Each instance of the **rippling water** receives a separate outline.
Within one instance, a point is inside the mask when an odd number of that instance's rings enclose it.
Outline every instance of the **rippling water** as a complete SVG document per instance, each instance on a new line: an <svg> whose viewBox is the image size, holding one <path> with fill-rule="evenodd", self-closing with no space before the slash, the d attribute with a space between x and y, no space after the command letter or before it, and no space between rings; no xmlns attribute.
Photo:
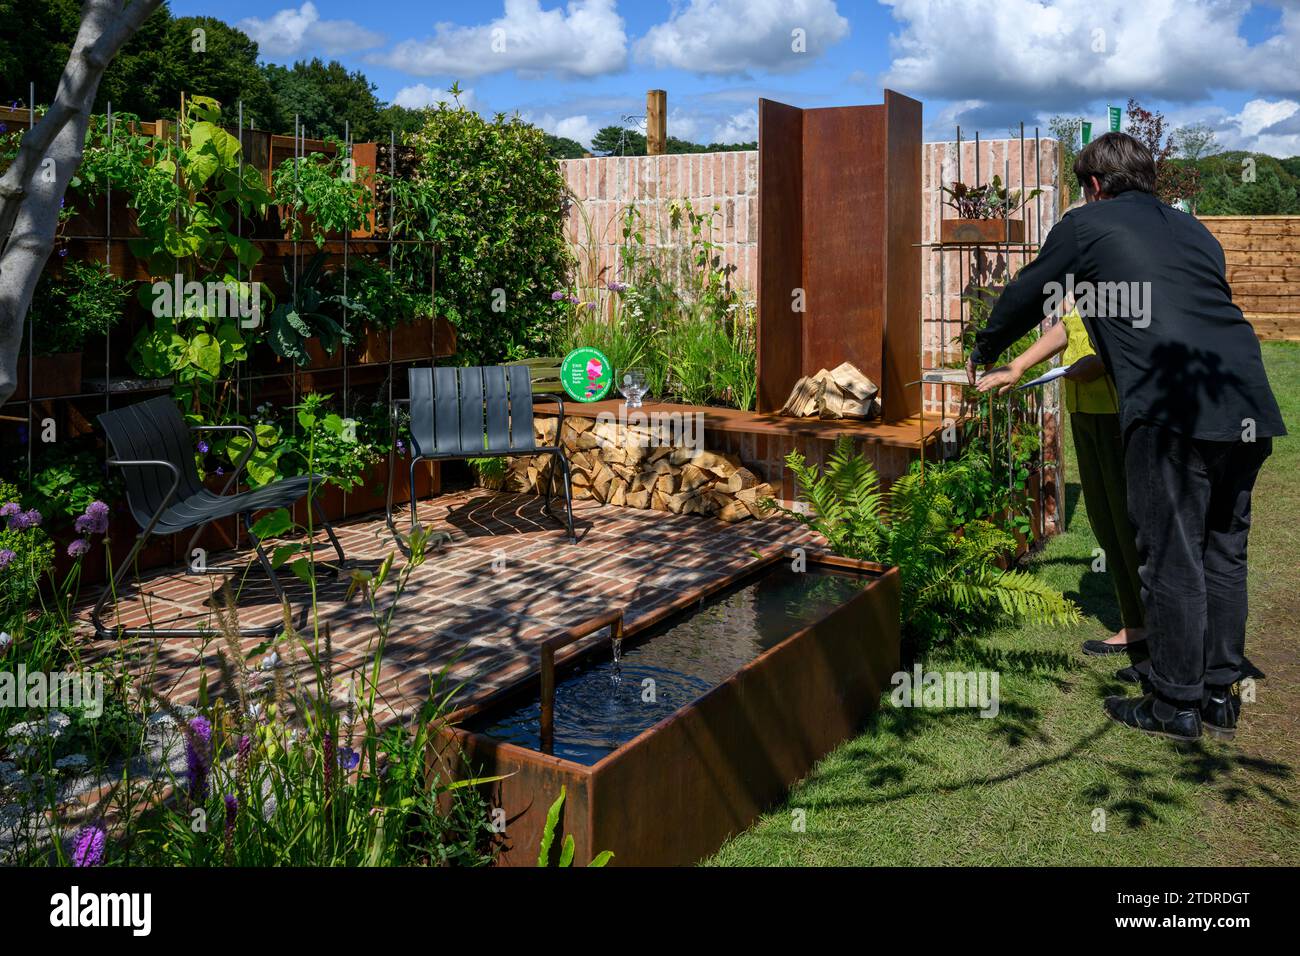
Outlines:
<svg viewBox="0 0 1300 956"><path fill-rule="evenodd" d="M754 579L708 600L702 606L655 629L649 640L624 647L620 664L608 658L593 660L556 675L554 755L589 765L732 676L746 663L861 590L867 579L825 571L814 565L807 572L795 573L783 562ZM467 721L466 728L538 751L540 702L536 697L511 711L497 710Z"/></svg>

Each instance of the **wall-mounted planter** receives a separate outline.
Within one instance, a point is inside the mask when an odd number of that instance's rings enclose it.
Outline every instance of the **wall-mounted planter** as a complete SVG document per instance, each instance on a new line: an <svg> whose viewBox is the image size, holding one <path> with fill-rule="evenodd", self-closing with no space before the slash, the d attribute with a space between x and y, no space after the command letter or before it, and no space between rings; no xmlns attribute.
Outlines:
<svg viewBox="0 0 1300 956"><path fill-rule="evenodd" d="M33 384L31 397L38 398L80 394L82 387L83 352L74 352L35 356L31 358ZM28 369L28 359L25 355L19 357L16 387L12 398L16 400L29 398Z"/></svg>
<svg viewBox="0 0 1300 956"><path fill-rule="evenodd" d="M940 221L940 242L944 244L976 244L1023 243L1025 236L1025 222L1020 219L962 219L944 219Z"/></svg>
<svg viewBox="0 0 1300 956"><path fill-rule="evenodd" d="M683 671L682 705L624 743L594 735L597 747L579 750L581 725L564 701L580 700L573 683L611 659L608 638L562 662L554 671L554 733L538 730L537 747L527 745L529 725L515 714L546 713L539 700L541 677L530 677L449 718L456 725L439 727L431 745L430 766L445 774L509 775L487 788L490 801L506 813L500 864L534 865L547 811L563 785L568 791L555 846L569 833L575 838L575 865L583 865L604 849L615 852L614 865L686 865L708 855L774 803L823 756L858 730L899 667L899 581L897 569L831 557L809 557L807 578L840 577L834 596L821 595L816 615L797 626L759 614L786 604L760 602L755 591L751 614L721 602L738 587L763 587L763 575L788 574L789 555L773 554L729 580L682 597L626 631L623 642L623 678L638 694L645 685L634 668L637 649L654 655L656 641L673 641L676 627L694 627L727 642L750 623L763 635L760 652L719 682L700 681ZM574 639L577 628L548 642L551 649ZM848 597L841 589L846 576L854 582ZM661 668L662 687L675 686ZM550 739L554 753L542 752Z"/></svg>

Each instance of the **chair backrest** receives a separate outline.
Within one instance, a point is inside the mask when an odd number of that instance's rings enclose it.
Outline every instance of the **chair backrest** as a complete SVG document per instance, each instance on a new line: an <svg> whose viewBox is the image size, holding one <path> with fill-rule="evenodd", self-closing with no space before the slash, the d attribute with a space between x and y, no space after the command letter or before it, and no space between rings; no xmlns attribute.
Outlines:
<svg viewBox="0 0 1300 956"><path fill-rule="evenodd" d="M161 396L123 408L99 414L98 420L104 429L114 456L120 460L158 460L171 462L179 468L181 477L173 503L198 492L203 486L197 472L192 434L175 402L169 397ZM122 469L129 508L142 529L165 499L173 481L173 473L164 466L129 466Z"/></svg>
<svg viewBox="0 0 1300 956"><path fill-rule="evenodd" d="M526 454L537 447L533 427L532 389L528 369L522 366L410 368L408 372L411 404L411 437L415 453L427 457L476 457L488 454Z"/></svg>

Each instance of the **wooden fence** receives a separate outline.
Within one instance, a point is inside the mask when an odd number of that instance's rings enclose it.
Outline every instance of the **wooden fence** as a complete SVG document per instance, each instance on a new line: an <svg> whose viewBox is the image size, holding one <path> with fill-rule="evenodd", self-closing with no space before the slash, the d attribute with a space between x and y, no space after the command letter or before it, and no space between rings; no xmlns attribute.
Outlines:
<svg viewBox="0 0 1300 956"><path fill-rule="evenodd" d="M1207 216L1200 219L1224 247L1227 266L1227 278L1232 288L1234 300L1254 327L1260 340L1285 340L1300 341L1300 216Z"/></svg>

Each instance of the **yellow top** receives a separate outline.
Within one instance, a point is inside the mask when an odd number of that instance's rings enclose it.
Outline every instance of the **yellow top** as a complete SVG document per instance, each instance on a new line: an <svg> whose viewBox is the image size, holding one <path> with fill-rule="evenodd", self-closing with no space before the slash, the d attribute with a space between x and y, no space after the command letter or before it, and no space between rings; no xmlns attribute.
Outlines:
<svg viewBox="0 0 1300 956"><path fill-rule="evenodd" d="M1104 375L1090 382L1078 383L1065 378L1061 379L1064 403L1067 411L1091 414L1118 414L1118 399L1113 381L1109 375ZM1067 344L1062 363L1069 365L1082 358L1095 352L1078 310L1073 310L1062 319L1067 335Z"/></svg>

